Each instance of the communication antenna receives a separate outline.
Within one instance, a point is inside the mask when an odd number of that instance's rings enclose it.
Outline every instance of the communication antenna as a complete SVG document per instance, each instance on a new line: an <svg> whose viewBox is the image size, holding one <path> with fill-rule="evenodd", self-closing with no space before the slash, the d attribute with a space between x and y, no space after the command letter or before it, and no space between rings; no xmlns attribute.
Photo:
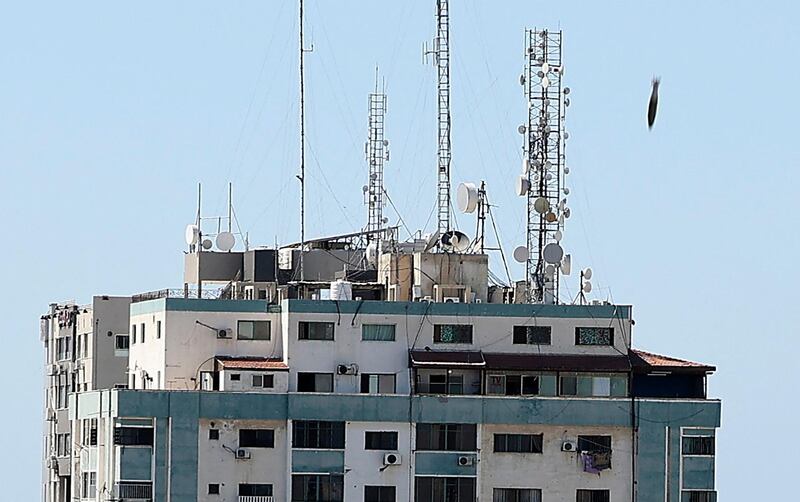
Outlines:
<svg viewBox="0 0 800 502"><path fill-rule="evenodd" d="M301 145L300 160L300 173L297 177L301 184L300 206L301 217L300 226L301 240L299 258L299 280L304 281L304 259L305 237L305 125L304 102L304 53L313 51L313 45L308 49L305 48L304 39L304 5L303 0L299 0L299 73L300 95L300 141Z"/></svg>
<svg viewBox="0 0 800 502"><path fill-rule="evenodd" d="M580 286L578 294L575 301L581 305L585 305L587 301L585 294L592 292L592 284L590 281L592 277L593 273L591 268L587 268L582 270L580 274Z"/></svg>
<svg viewBox="0 0 800 502"><path fill-rule="evenodd" d="M523 151L524 155L523 172L516 184L517 193L527 198L527 242L526 277L527 301L531 303L558 303L559 278L558 269L564 274L568 273L569 266L563 267L564 251L560 244L565 220L570 215L565 196L569 191L564 186L565 176L568 171L565 165L565 143L567 135L564 129L565 110L569 103L569 87L562 88L562 33L558 31L538 30L525 30L526 48L526 60L525 71L520 78L527 99L528 115L527 125L522 125L517 129L524 137Z"/></svg>
<svg viewBox="0 0 800 502"><path fill-rule="evenodd" d="M431 49L423 46L423 56L433 55L433 64L437 67L438 75L437 85L438 91L438 138L437 195L438 233L443 236L450 231L450 208L451 202L450 185L451 139L450 91L449 10L449 0L437 0L437 33L433 40ZM439 250L444 250L444 245L438 244Z"/></svg>
<svg viewBox="0 0 800 502"><path fill-rule="evenodd" d="M384 163L389 160L388 140L384 139L384 123L387 106L387 98L384 91L385 83L379 86L378 68L376 67L375 91L369 94L368 102L369 108L369 131L365 149L366 160L368 164L369 180L364 189L365 202L368 207L368 218L367 231L371 232L381 229L384 225L383 217L384 197L383 175ZM367 241L377 240L381 237L376 233L368 233Z"/></svg>
<svg viewBox="0 0 800 502"><path fill-rule="evenodd" d="M479 188L473 183L460 183L457 188L456 193L457 206L460 211L467 214L477 212L476 238L473 244L480 254L483 254L485 250L485 225L487 204L487 200L485 182L482 180Z"/></svg>

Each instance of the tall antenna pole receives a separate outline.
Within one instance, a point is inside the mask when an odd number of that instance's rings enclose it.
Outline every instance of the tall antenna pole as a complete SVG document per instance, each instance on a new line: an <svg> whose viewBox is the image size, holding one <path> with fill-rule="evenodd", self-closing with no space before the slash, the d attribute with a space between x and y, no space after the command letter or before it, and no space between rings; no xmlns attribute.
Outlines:
<svg viewBox="0 0 800 502"><path fill-rule="evenodd" d="M228 233L232 232L232 182L229 182L228 197Z"/></svg>
<svg viewBox="0 0 800 502"><path fill-rule="evenodd" d="M563 252L559 243L564 225L564 221L569 215L563 185L564 177L566 173L564 149L566 136L564 129L564 111L569 102L565 96L569 93L569 88L562 89L562 61L561 57L562 33L543 30L526 30L526 73L521 77L528 103L528 126L520 129L525 135L524 151L526 155L525 172L529 188L527 194L527 238L528 258L526 264L527 301L533 303L558 303L559 273Z"/></svg>
<svg viewBox="0 0 800 502"><path fill-rule="evenodd" d="M433 63L437 66L438 76L438 155L437 178L438 176L437 195L438 233L442 235L450 230L450 207L451 203L450 186L451 138L450 89L450 72L449 65L450 61L449 40L449 0L437 0L437 33L433 41L433 50L424 50L424 55L433 54Z"/></svg>
<svg viewBox="0 0 800 502"><path fill-rule="evenodd" d="M304 5L303 0L299 0L299 72L300 94L300 141L301 145L300 160L300 174L298 177L301 185L300 204L300 209L301 217L300 226L301 240L299 258L299 280L304 281L304 258L305 236L305 126L304 103L304 55L306 51L304 44Z"/></svg>
<svg viewBox="0 0 800 502"><path fill-rule="evenodd" d="M384 161L388 161L389 154L388 149L388 142L384 138L384 123L387 106L387 98L379 84L378 69L376 66L375 92L369 94L368 104L369 108L369 131L366 146L366 157L369 173L369 180L365 193L368 210L368 218L367 231L375 231L383 228L384 187L383 182ZM379 239L379 235L371 233L367 235L367 241Z"/></svg>

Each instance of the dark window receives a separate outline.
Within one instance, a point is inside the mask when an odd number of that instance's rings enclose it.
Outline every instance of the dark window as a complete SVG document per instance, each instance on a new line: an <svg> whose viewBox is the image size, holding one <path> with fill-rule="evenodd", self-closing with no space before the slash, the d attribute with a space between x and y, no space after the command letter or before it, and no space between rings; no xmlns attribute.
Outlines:
<svg viewBox="0 0 800 502"><path fill-rule="evenodd" d="M299 324L299 340L326 340L330 341L334 340L334 323L330 322L319 322L301 321Z"/></svg>
<svg viewBox="0 0 800 502"><path fill-rule="evenodd" d="M298 392L333 392L333 373L306 373L298 372L297 389Z"/></svg>
<svg viewBox="0 0 800 502"><path fill-rule="evenodd" d="M129 350L130 339L128 335L116 335L115 340L115 348L119 350Z"/></svg>
<svg viewBox="0 0 800 502"><path fill-rule="evenodd" d="M234 373L230 375L231 382L232 381L240 381L241 377L241 375L237 373Z"/></svg>
<svg viewBox="0 0 800 502"><path fill-rule="evenodd" d="M560 381L560 389L559 394L565 396L573 396L577 395L577 377L571 375L569 376L561 376Z"/></svg>
<svg viewBox="0 0 800 502"><path fill-rule="evenodd" d="M134 324L135 325L131 325L131 334L130 332L131 338L131 343L134 344L135 344L137 340L136 333L136 325Z"/></svg>
<svg viewBox="0 0 800 502"><path fill-rule="evenodd" d="M274 448L274 430L270 429L239 429L239 447L260 448Z"/></svg>
<svg viewBox="0 0 800 502"><path fill-rule="evenodd" d="M431 424L419 423L416 428L416 446L418 450L449 451L476 451L476 433L477 429L475 424Z"/></svg>
<svg viewBox="0 0 800 502"><path fill-rule="evenodd" d="M365 486L364 493L364 502L395 502L396 500L395 486Z"/></svg>
<svg viewBox="0 0 800 502"><path fill-rule="evenodd" d="M292 475L292 485L291 502L343 502L344 481L342 475L298 475Z"/></svg>
<svg viewBox="0 0 800 502"><path fill-rule="evenodd" d="M394 394L396 391L396 378L394 374L361 374L361 393L378 394Z"/></svg>
<svg viewBox="0 0 800 502"><path fill-rule="evenodd" d="M272 484L245 484L243 483L239 485L238 493L240 497L244 496L261 497L269 497L273 495L273 489Z"/></svg>
<svg viewBox="0 0 800 502"><path fill-rule="evenodd" d="M505 395L539 395L539 378L535 375L505 375Z"/></svg>
<svg viewBox="0 0 800 502"><path fill-rule="evenodd" d="M209 429L209 440L219 440L219 429Z"/></svg>
<svg viewBox="0 0 800 502"><path fill-rule="evenodd" d="M692 436L688 437L683 437L682 444L682 451L683 455L714 455L714 437L704 436Z"/></svg>
<svg viewBox="0 0 800 502"><path fill-rule="evenodd" d="M687 496L682 499L684 500L688 500L688 502L716 502L717 499L716 492L712 491L706 491L694 490L692 491L686 491L684 492Z"/></svg>
<svg viewBox="0 0 800 502"><path fill-rule="evenodd" d="M514 326L513 331L513 344L526 344L547 345L551 344L551 326Z"/></svg>
<svg viewBox="0 0 800 502"><path fill-rule="evenodd" d="M575 341L576 345L613 345L614 341L614 327L575 327Z"/></svg>
<svg viewBox="0 0 800 502"><path fill-rule="evenodd" d="M463 375L443 374L431 374L429 377L429 381L428 392L432 394L445 394L460 395L464 394L463 383Z"/></svg>
<svg viewBox="0 0 800 502"><path fill-rule="evenodd" d="M208 484L208 494L211 495L219 495L220 493L220 485L215 483L213 484Z"/></svg>
<svg viewBox="0 0 800 502"><path fill-rule="evenodd" d="M541 489L515 488L494 488L492 502L542 502L542 494Z"/></svg>
<svg viewBox="0 0 800 502"><path fill-rule="evenodd" d="M584 452L611 452L612 439L611 436L599 435L578 435L578 450Z"/></svg>
<svg viewBox="0 0 800 502"><path fill-rule="evenodd" d="M252 375L252 386L259 388L274 388L274 375Z"/></svg>
<svg viewBox="0 0 800 502"><path fill-rule="evenodd" d="M143 343L145 342L145 325L146 324L142 323L140 325L140 342Z"/></svg>
<svg viewBox="0 0 800 502"><path fill-rule="evenodd" d="M449 343L472 344L472 339L473 329L472 325L444 324L434 325L434 343Z"/></svg>
<svg viewBox="0 0 800 502"><path fill-rule="evenodd" d="M610 490L587 490L579 489L576 493L576 502L610 502Z"/></svg>
<svg viewBox="0 0 800 502"><path fill-rule="evenodd" d="M153 446L153 429L150 427L126 427L116 427L114 431L114 445L131 446Z"/></svg>
<svg viewBox="0 0 800 502"><path fill-rule="evenodd" d="M417 476L415 479L415 502L474 502L476 499L475 478L461 477L427 477Z"/></svg>
<svg viewBox="0 0 800 502"><path fill-rule="evenodd" d="M330 449L345 449L345 426L344 422L311 421L294 421L292 429L293 434L292 441L293 448Z"/></svg>
<svg viewBox="0 0 800 502"><path fill-rule="evenodd" d="M390 431L388 432L380 431L382 432L373 432L369 431L365 433L365 449L370 450L397 450L398 446L398 433Z"/></svg>
<svg viewBox="0 0 800 502"><path fill-rule="evenodd" d="M267 320L258 321L250 320L239 320L237 328L237 338L241 340L270 340L271 336L271 323Z"/></svg>
<svg viewBox="0 0 800 502"><path fill-rule="evenodd" d="M543 434L494 434L494 452L529 453L542 453Z"/></svg>

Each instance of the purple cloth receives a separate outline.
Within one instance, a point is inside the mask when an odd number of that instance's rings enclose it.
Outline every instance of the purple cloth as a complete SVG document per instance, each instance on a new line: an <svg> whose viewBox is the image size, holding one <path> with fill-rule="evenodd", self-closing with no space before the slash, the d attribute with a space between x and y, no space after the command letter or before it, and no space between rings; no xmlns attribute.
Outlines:
<svg viewBox="0 0 800 502"><path fill-rule="evenodd" d="M593 455L583 452L585 453L581 453L581 456L583 464L583 471L594 474L600 474L600 470L594 466L594 460Z"/></svg>

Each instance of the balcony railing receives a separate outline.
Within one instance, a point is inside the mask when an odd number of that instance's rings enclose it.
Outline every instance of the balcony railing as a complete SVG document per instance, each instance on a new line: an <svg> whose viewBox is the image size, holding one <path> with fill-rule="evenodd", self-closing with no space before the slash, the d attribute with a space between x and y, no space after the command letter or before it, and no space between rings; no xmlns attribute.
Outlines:
<svg viewBox="0 0 800 502"><path fill-rule="evenodd" d="M241 494L238 498L238 502L274 502L273 496L241 496Z"/></svg>
<svg viewBox="0 0 800 502"><path fill-rule="evenodd" d="M132 302L134 303L163 298L198 298L198 290L193 288L188 290L180 289L163 289L137 294L132 296ZM216 289L204 289L200 295L201 298L206 299L218 299L222 296L223 288Z"/></svg>
<svg viewBox="0 0 800 502"><path fill-rule="evenodd" d="M117 485L117 497L119 500L144 501L152 501L152 484L148 482L124 482Z"/></svg>

